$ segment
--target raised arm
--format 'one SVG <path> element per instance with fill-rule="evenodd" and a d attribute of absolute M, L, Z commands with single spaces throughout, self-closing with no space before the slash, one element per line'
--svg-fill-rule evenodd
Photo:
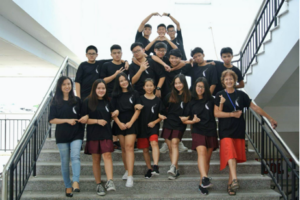
<path fill-rule="evenodd" d="M 276 121 L 263 110 L 263 109 L 256 105 L 252 102 L 251 101 L 250 108 L 252 109 L 258 114 L 263 116 L 267 118 L 270 122 L 274 130 L 277 126 L 277 121 Z"/>
<path fill-rule="evenodd" d="M 173 16 L 172 17 L 170 13 L 163 13 L 163 16 L 168 16 L 176 25 L 178 31 L 180 31 L 181 30 L 180 25 L 180 24 Z"/>
<path fill-rule="evenodd" d="M 174 49 L 178 49 L 178 47 L 171 41 L 165 36 L 164 35 L 164 40 L 165 40 L 169 43 L 173 50 Z"/>
<path fill-rule="evenodd" d="M 160 37 L 158 36 L 157 38 L 152 41 L 145 47 L 145 51 L 149 51 L 156 41 L 158 41 Z"/>
<path fill-rule="evenodd" d="M 157 12 L 153 13 L 152 13 L 143 20 L 140 25 L 138 29 L 139 32 L 142 32 L 146 23 L 150 20 L 152 16 L 159 16 L 161 15 Z"/>

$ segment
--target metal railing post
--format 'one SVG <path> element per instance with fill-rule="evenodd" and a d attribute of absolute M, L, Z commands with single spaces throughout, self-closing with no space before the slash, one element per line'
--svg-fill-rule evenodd
<path fill-rule="evenodd" d="M 265 169 L 263 160 L 265 159 L 264 152 L 265 145 L 264 142 L 265 144 L 264 139 L 264 131 L 263 127 L 264 123 L 263 117 L 261 115 L 261 175 L 265 175 L 264 174 Z"/>
<path fill-rule="evenodd" d="M 11 164 L 10 169 L 10 173 L 9 177 L 10 175 L 10 179 L 9 182 L 10 180 L 9 191 L 9 199 L 12 200 L 13 200 L 14 186 L 13 188 L 14 183 L 13 185 L 14 177 L 14 160 Z"/>
<path fill-rule="evenodd" d="M 296 167 L 295 162 L 292 162 L 292 171 L 291 169 L 292 173 L 292 199 L 296 199 L 295 195 L 296 197 L 296 188 L 295 190 L 296 185 L 295 174 Z"/>
<path fill-rule="evenodd" d="M 277 25 L 277 17 L 276 13 L 277 7 L 277 0 L 274 0 L 274 17 L 273 15 L 274 19 L 274 24 L 276 28 Z"/>
<path fill-rule="evenodd" d="M 35 178 L 36 174 L 36 168 L 37 154 L 36 156 L 37 152 L 37 135 L 38 127 L 38 123 L 36 120 L 34 127 L 35 125 L 35 128 L 33 138 L 34 142 L 33 140 L 33 146 L 34 148 L 33 153 L 34 151 L 33 156 L 34 162 L 33 171 L 33 175 Z"/>

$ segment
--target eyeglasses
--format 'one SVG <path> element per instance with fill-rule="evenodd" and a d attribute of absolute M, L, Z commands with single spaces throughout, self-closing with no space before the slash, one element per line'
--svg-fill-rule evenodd
<path fill-rule="evenodd" d="M 167 32 L 171 32 L 171 33 L 176 31 L 174 30 L 169 31 Z"/>
<path fill-rule="evenodd" d="M 156 50 L 161 53 L 165 53 L 167 51 L 165 50 Z"/>
<path fill-rule="evenodd" d="M 141 50 L 139 50 L 131 52 L 134 54 L 139 54 L 137 53 L 141 52 Z"/>
<path fill-rule="evenodd" d="M 87 55 L 91 56 L 95 56 L 97 54 L 95 53 L 87 53 Z"/>
<path fill-rule="evenodd" d="M 206 87 L 202 86 L 197 86 L 197 88 L 204 89 Z"/>

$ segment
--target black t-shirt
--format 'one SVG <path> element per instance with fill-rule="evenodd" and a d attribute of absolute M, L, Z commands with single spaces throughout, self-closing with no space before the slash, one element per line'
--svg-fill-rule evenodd
<path fill-rule="evenodd" d="M 213 137 L 211 136 L 217 137 L 216 124 L 216 123 L 214 115 L 214 99 L 209 100 L 205 102 L 203 99 L 198 100 L 194 99 L 188 103 L 188 104 L 185 110 L 185 116 L 190 116 L 189 120 L 193 120 L 195 113 L 199 119 L 200 117 L 200 122 L 196 123 L 192 125 L 192 133 L 195 133 L 203 135 Z"/>
<path fill-rule="evenodd" d="M 243 77 L 241 72 L 238 68 L 234 66 L 231 68 L 227 68 L 225 67 L 223 62 L 217 61 L 213 61 L 216 63 L 215 67 L 217 72 L 218 82 L 214 91 L 213 95 L 216 95 L 216 93 L 224 89 L 221 82 L 221 78 L 222 72 L 228 69 L 230 69 L 236 73 L 238 78 L 237 82 L 238 81 L 239 82 L 243 80 Z"/>
<path fill-rule="evenodd" d="M 151 42 L 146 38 L 143 36 L 142 32 L 137 31 L 135 38 L 135 42 L 139 42 L 143 44 L 144 48 Z M 144 53 L 148 54 L 146 55 L 149 55 L 149 51 L 148 51 Z"/>
<path fill-rule="evenodd" d="M 82 114 L 83 116 L 88 115 L 90 119 L 104 120 L 108 123 L 104 126 L 97 124 L 88 124 L 87 127 L 87 141 L 89 141 L 94 140 L 92 141 L 101 140 L 112 140 L 112 133 L 110 121 L 111 121 L 110 107 L 111 107 L 108 101 L 104 100 L 98 100 L 98 104 L 96 110 L 92 111 L 88 106 L 89 99 L 87 99 L 83 102 L 82 109 Z"/>
<path fill-rule="evenodd" d="M 83 62 L 80 64 L 76 73 L 75 82 L 80 83 L 80 91 L 81 99 L 83 100 L 89 95 L 91 91 L 92 85 L 94 82 L 96 80 L 100 78 L 100 74 L 102 70 L 101 71 L 102 66 L 105 62 L 109 62 L 113 60 L 111 59 L 109 60 L 99 60 L 97 61 L 93 64 L 87 62 Z"/>
<path fill-rule="evenodd" d="M 214 85 L 216 85 L 218 82 L 217 72 L 215 66 L 210 65 L 210 64 L 203 66 L 199 66 L 196 64 L 198 66 L 193 66 L 193 68 L 190 64 L 186 64 L 186 65 L 182 70 L 182 74 L 186 75 L 191 77 L 191 88 L 194 87 L 194 84 L 196 80 L 200 77 L 205 77 L 208 82 L 209 86 Z"/>
<path fill-rule="evenodd" d="M 233 118 L 235 117 L 227 118 L 219 118 L 219 135 L 220 139 L 225 138 L 234 138 L 245 139 L 245 121 L 242 113 L 242 115 L 238 118 Z M 251 100 L 247 94 L 242 91 L 238 90 L 235 90 L 235 92 L 228 94 L 230 96 L 231 100 L 229 99 L 225 90 L 223 89 L 223 90 L 218 92 L 216 95 L 215 102 L 215 106 L 216 104 L 219 108 L 220 101 L 220 97 L 218 96 L 222 95 L 226 100 L 224 104 L 223 105 L 223 112 L 232 112 L 234 111 L 234 107 L 232 103 L 236 106 L 236 110 L 241 110 L 242 112 L 244 107 L 248 108 L 251 104 Z"/>
<path fill-rule="evenodd" d="M 164 106 L 160 98 L 156 97 L 153 99 L 147 99 L 143 94 L 140 98 L 141 104 L 144 106 L 142 110 L 141 111 L 139 118 L 139 133 L 138 138 L 149 138 L 151 135 L 156 134 L 158 135 L 159 133 L 160 123 L 158 123 L 152 128 L 148 127 L 148 123 L 152 122 L 158 119 L 159 118 L 158 115 L 164 108 Z"/>
<path fill-rule="evenodd" d="M 187 60 L 184 48 L 182 35 L 181 30 L 179 30 L 181 31 L 177 30 L 177 35 L 175 39 L 171 41 L 178 47 L 178 49 L 181 51 L 182 55 L 182 60 Z"/>
<path fill-rule="evenodd" d="M 186 125 L 182 123 L 181 119 L 178 117 L 183 116 L 184 116 L 184 111 L 186 107 L 187 103 L 184 103 L 183 100 L 183 95 L 179 95 L 179 102 L 177 103 L 170 103 L 169 101 L 171 93 L 169 93 L 164 99 L 163 101 L 165 108 L 161 113 L 167 117 L 168 118 L 164 120 L 163 127 L 168 129 L 175 130 L 185 131 L 186 127 Z"/>
<path fill-rule="evenodd" d="M 62 105 L 56 105 L 54 102 L 50 107 L 50 111 L 48 121 L 50 121 L 55 118 L 60 119 L 80 119 L 81 115 L 81 101 L 77 96 L 76 98 L 76 104 L 71 105 L 69 101 L 63 101 Z M 56 141 L 56 143 L 69 143 L 73 141 L 78 139 L 82 140 L 84 136 L 84 125 L 78 122 L 74 125 L 71 125 L 67 123 L 59 124 L 56 125 L 55 135 Z"/>
<path fill-rule="evenodd" d="M 149 52 L 148 56 L 150 53 L 154 53 L 152 54 L 156 55 L 154 51 L 155 46 L 158 42 L 162 42 L 166 44 L 167 46 L 167 50 L 166 55 L 167 57 L 171 49 L 172 50 L 173 49 L 170 44 L 166 41 L 165 40 L 163 41 L 156 41 L 151 47 L 148 51 Z"/>
<path fill-rule="evenodd" d="M 119 65 L 117 65 L 112 62 L 107 62 L 103 64 L 102 69 L 100 76 L 100 78 L 104 79 L 105 78 L 114 75 L 116 71 L 123 67 L 124 69 L 125 63 L 123 63 Z M 111 82 L 106 85 L 107 93 L 110 98 L 114 87 L 115 81 L 116 80 L 112 80 Z M 127 70 L 122 71 L 128 75 L 129 71 Z"/>
<path fill-rule="evenodd" d="M 149 62 L 149 67 L 144 71 L 142 73 L 139 79 L 134 85 L 135 90 L 141 95 L 143 95 L 145 92 L 143 88 L 145 79 L 147 78 L 151 78 L 155 80 L 155 84 L 156 86 L 160 78 L 164 77 L 164 74 L 160 66 L 158 66 L 156 62 L 154 62 L 151 58 L 147 58 L 148 64 Z M 134 63 L 132 63 L 129 68 L 129 71 L 131 80 L 138 71 L 139 71 L 140 67 Z"/>

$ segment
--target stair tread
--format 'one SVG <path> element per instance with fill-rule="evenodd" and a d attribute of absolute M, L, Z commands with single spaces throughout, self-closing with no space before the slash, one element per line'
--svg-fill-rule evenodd
<path fill-rule="evenodd" d="M 115 198 L 124 199 L 134 199 L 132 198 L 148 199 L 157 198 L 162 199 L 166 198 L 175 199 L 182 199 L 193 198 L 198 199 L 201 197 L 212 199 L 210 198 L 219 199 L 247 199 L 244 197 L 249 197 L 249 199 L 253 199 L 254 197 L 258 198 L 275 197 L 280 197 L 280 194 L 270 189 L 263 189 L 259 190 L 249 189 L 239 189 L 236 196 L 229 196 L 226 191 L 213 191 L 207 196 L 201 194 L 198 189 L 191 190 L 175 191 L 169 192 L 171 191 L 165 191 L 155 192 L 151 191 L 147 192 L 143 192 L 135 191 L 133 186 L 133 188 L 126 188 L 126 190 L 119 190 L 107 193 L 104 199 L 117 199 Z M 22 197 L 23 199 L 27 198 L 52 199 L 67 199 L 64 193 L 58 192 L 48 191 L 50 192 L 44 191 L 25 191 Z M 99 199 L 100 197 L 94 192 L 86 192 L 80 191 L 82 192 L 74 194 L 73 198 L 78 199 Z"/>

